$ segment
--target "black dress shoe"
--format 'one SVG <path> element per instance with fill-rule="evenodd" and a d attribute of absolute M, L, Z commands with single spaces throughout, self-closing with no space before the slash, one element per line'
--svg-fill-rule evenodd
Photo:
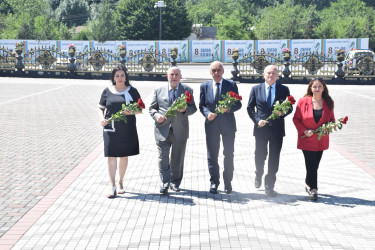
<path fill-rule="evenodd" d="M 182 190 L 178 187 L 180 186 L 175 185 L 171 184 L 173 185 L 170 185 L 170 189 L 176 192 L 180 192 Z"/>
<path fill-rule="evenodd" d="M 160 193 L 163 194 L 168 194 L 168 188 L 170 187 L 163 187 L 161 188 L 160 189 Z"/>
<path fill-rule="evenodd" d="M 257 189 L 261 187 L 262 181 L 262 179 L 260 178 L 255 178 L 255 182 L 254 183 L 256 189 L 257 187 Z"/>
<path fill-rule="evenodd" d="M 226 183 L 225 186 L 225 193 L 230 194 L 232 191 L 232 187 L 231 183 Z"/>
<path fill-rule="evenodd" d="M 266 196 L 267 195 L 272 197 L 276 197 L 278 195 L 277 192 L 276 192 L 272 189 L 265 189 Z"/>
<path fill-rule="evenodd" d="M 217 185 L 213 183 L 210 185 L 210 189 L 209 192 L 213 194 L 217 194 Z"/>

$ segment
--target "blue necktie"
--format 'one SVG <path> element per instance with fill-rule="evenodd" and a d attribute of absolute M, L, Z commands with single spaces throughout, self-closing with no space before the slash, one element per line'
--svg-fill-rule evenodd
<path fill-rule="evenodd" d="M 268 88 L 268 92 L 267 103 L 270 109 L 271 107 L 272 109 L 271 96 L 271 91 L 272 87 L 270 85 Z"/>

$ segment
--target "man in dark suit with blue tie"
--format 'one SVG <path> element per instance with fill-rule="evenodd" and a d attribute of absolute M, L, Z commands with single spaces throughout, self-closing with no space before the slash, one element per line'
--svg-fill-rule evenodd
<path fill-rule="evenodd" d="M 220 146 L 220 134 L 223 141 L 224 166 L 223 177 L 225 188 L 225 192 L 229 194 L 232 192 L 232 187 L 231 182 L 233 178 L 234 164 L 233 160 L 234 156 L 234 144 L 236 129 L 236 122 L 234 112 L 240 109 L 242 105 L 240 101 L 235 103 L 230 110 L 225 108 L 218 114 L 215 113 L 215 109 L 219 102 L 226 93 L 232 91 L 238 94 L 238 89 L 236 83 L 232 81 L 223 78 L 224 70 L 223 63 L 216 61 L 210 65 L 210 73 L 213 79 L 203 83 L 200 87 L 200 98 L 199 109 L 206 119 L 205 124 L 206 141 L 207 151 L 208 167 L 210 175 L 210 192 L 216 195 L 220 180 L 220 175 L 219 170 L 218 157 Z"/>
<path fill-rule="evenodd" d="M 278 195 L 274 190 L 276 179 L 276 174 L 278 171 L 280 154 L 285 133 L 285 125 L 284 120 L 285 116 L 291 113 L 292 108 L 284 117 L 280 111 L 278 119 L 266 121 L 273 111 L 273 103 L 277 101 L 281 103 L 290 95 L 288 87 L 277 83 L 278 73 L 276 66 L 272 65 L 268 65 L 264 70 L 264 74 L 265 82 L 252 87 L 247 108 L 248 113 L 254 124 L 254 129 L 253 133 L 256 142 L 255 149 L 255 162 L 256 168 L 255 187 L 258 188 L 262 185 L 262 178 L 264 171 L 264 166 L 268 151 L 267 145 L 269 147 L 268 168 L 268 172 L 265 178 L 265 193 L 270 196 L 274 197 Z"/>

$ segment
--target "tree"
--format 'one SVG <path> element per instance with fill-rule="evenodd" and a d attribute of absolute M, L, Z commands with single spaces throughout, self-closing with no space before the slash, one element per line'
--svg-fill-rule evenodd
<path fill-rule="evenodd" d="M 255 24 L 255 29 L 254 31 L 257 39 L 302 39 L 306 24 L 305 17 L 308 10 L 300 5 L 292 5 L 291 1 L 285 1 L 288 3 L 282 4 L 278 4 L 274 7 L 267 7 L 262 11 L 261 16 Z"/>
<path fill-rule="evenodd" d="M 59 6 L 61 1 L 59 0 L 47 0 L 47 1 L 49 4 L 52 10 L 55 11 Z"/>
<path fill-rule="evenodd" d="M 239 15 L 239 11 L 234 11 L 230 16 L 226 16 L 219 14 L 217 14 L 212 22 L 212 25 L 217 27 L 218 29 L 217 34 L 217 38 L 221 40 L 246 40 L 250 39 L 250 32 L 246 31 L 246 28 L 244 28 L 244 23 L 240 20 Z"/>
<path fill-rule="evenodd" d="M 159 32 L 159 9 L 154 9 L 155 0 L 121 0 L 118 5 L 115 14 L 115 20 L 117 31 L 119 35 L 119 39 L 132 40 L 157 40 Z M 167 2 L 167 7 L 163 8 L 162 29 L 162 39 L 169 40 L 175 40 L 183 39 L 190 35 L 192 23 L 187 16 L 187 12 L 182 0 L 171 0 Z"/>
<path fill-rule="evenodd" d="M 318 37 L 326 38 L 350 38 L 359 37 L 364 31 L 365 23 L 369 15 L 373 15 L 374 11 L 373 7 L 367 7 L 363 1 L 359 0 L 337 0 L 337 2 L 331 2 L 330 7 L 325 9 L 321 11 L 321 18 L 322 22 L 314 29 Z"/>
<path fill-rule="evenodd" d="M 110 40 L 117 40 L 117 35 L 116 37 L 117 31 L 115 21 L 112 13 L 113 13 L 107 0 L 105 2 L 99 5 L 99 10 L 100 10 L 99 14 L 89 22 L 88 26 L 90 31 L 90 36 L 89 34 L 90 39 L 99 41 L 100 42 L 104 42 Z"/>
<path fill-rule="evenodd" d="M 70 27 L 77 26 L 84 24 L 86 22 L 90 15 L 89 8 L 89 6 L 86 0 L 62 0 L 59 6 L 56 10 L 56 17 L 62 22 L 70 28 Z"/>
<path fill-rule="evenodd" d="M 321 21 L 316 10 L 315 11 L 315 6 L 310 6 L 306 18 L 306 24 L 304 29 L 303 30 L 301 39 L 315 39 L 319 38 L 316 34 L 314 28 L 319 25 Z"/>

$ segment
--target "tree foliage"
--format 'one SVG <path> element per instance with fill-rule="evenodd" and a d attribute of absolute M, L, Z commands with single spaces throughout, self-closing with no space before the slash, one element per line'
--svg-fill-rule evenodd
<path fill-rule="evenodd" d="M 110 7 L 110 5 L 107 0 L 103 4 L 99 4 L 98 7 L 99 13 L 97 13 L 97 15 L 92 18 L 88 24 L 89 30 L 90 30 L 89 35 L 90 39 L 102 42 L 110 40 L 116 40 L 117 38 L 117 31 L 115 23 L 113 16 L 113 12 Z"/>
<path fill-rule="evenodd" d="M 280 4 L 276 4 L 276 6 L 268 7 L 264 9 L 261 14 L 259 19 L 255 22 L 254 27 L 254 31 L 257 38 L 265 40 L 268 39 L 298 39 L 303 37 L 305 32 L 305 28 L 307 23 L 307 18 L 306 18 L 309 14 L 309 9 L 304 8 L 302 5 Z"/>
<path fill-rule="evenodd" d="M 154 8 L 155 0 L 121 0 L 116 10 L 115 17 L 115 21 L 118 33 L 119 33 L 119 39 L 136 40 L 157 40 L 159 35 L 159 8 Z M 189 36 L 192 25 L 187 16 L 187 12 L 182 0 L 171 0 L 166 3 L 167 5 L 162 11 L 162 39 L 174 40 L 183 39 Z"/>
<path fill-rule="evenodd" d="M 235 0 L 165 0 L 166 7 L 162 11 L 162 40 L 184 39 L 190 35 L 192 23 L 208 26 L 216 26 L 218 31 L 217 35 L 218 39 L 303 39 L 334 38 L 352 38 L 356 37 L 369 38 L 371 48 L 375 48 L 375 0 Z M 35 0 L 31 1 L 19 0 L 0 0 L 0 39 L 33 39 L 37 40 L 52 39 L 86 39 L 102 41 L 111 40 L 158 40 L 159 34 L 159 8 L 154 9 L 155 0 Z M 74 34 L 74 26 L 86 26 L 79 34 Z"/>
<path fill-rule="evenodd" d="M 90 15 L 89 8 L 89 6 L 86 0 L 62 0 L 59 6 L 56 10 L 56 17 L 63 23 L 69 27 L 77 26 L 82 25 L 87 21 Z"/>

